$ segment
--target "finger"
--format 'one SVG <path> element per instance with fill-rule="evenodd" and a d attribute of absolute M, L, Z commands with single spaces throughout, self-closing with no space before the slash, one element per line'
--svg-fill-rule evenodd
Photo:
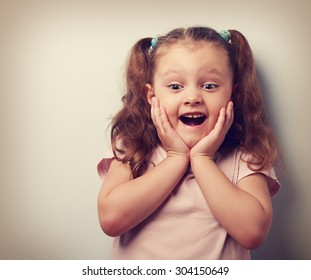
<path fill-rule="evenodd" d="M 167 117 L 167 115 L 164 107 L 160 105 L 160 103 L 158 99 L 156 98 L 155 97 L 153 101 L 154 107 L 154 122 L 158 132 L 162 134 L 170 132 L 170 131 L 172 128 Z"/>
<path fill-rule="evenodd" d="M 154 105 L 155 101 L 155 97 L 153 97 L 151 101 L 151 118 L 153 122 L 154 124 L 155 122 L 155 118 L 154 120 L 155 111 L 154 113 L 155 109 L 155 103 Z"/>
<path fill-rule="evenodd" d="M 232 124 L 234 117 L 234 111 L 233 102 L 231 101 L 229 101 L 227 105 L 226 112 L 226 122 L 225 126 L 229 129 Z"/>
<path fill-rule="evenodd" d="M 164 107 L 160 106 L 160 114 L 161 122 L 161 126 L 164 132 L 166 133 L 170 132 L 172 128 L 167 116 L 166 112 Z"/>
<path fill-rule="evenodd" d="M 158 124 L 159 122 L 159 102 L 157 98 L 153 97 L 152 100 L 152 118 L 155 124 Z"/>
<path fill-rule="evenodd" d="M 157 130 L 162 131 L 161 126 L 160 113 L 159 102 L 157 98 L 153 97 L 152 100 L 151 116 L 154 124 L 157 129 Z"/>
<path fill-rule="evenodd" d="M 214 128 L 217 133 L 221 132 L 224 126 L 226 118 L 226 110 L 224 107 L 220 109 L 219 115 L 216 123 Z"/>

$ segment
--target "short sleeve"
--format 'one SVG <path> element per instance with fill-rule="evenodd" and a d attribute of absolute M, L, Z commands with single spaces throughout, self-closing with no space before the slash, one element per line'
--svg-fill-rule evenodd
<path fill-rule="evenodd" d="M 98 163 L 97 167 L 97 171 L 100 178 L 103 181 L 106 176 L 107 173 L 111 163 L 114 158 L 114 155 L 112 151 L 110 150 L 104 153 L 103 157 L 99 163 Z"/>
<path fill-rule="evenodd" d="M 271 197 L 275 195 L 280 189 L 280 184 L 278 180 L 273 167 L 260 171 L 255 171 L 249 168 L 249 167 L 246 160 L 251 156 L 245 154 L 237 153 L 237 159 L 236 157 L 237 162 L 236 162 L 238 166 L 236 166 L 236 182 L 237 182 L 246 177 L 250 175 L 255 173 L 259 173 L 263 174 L 267 177 L 267 181 L 270 194 Z"/>

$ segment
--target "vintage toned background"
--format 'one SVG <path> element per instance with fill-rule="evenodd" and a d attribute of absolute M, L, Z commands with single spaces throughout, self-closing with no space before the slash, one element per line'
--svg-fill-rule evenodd
<path fill-rule="evenodd" d="M 266 243 L 252 254 L 254 259 L 311 259 L 311 233 L 310 216 L 311 211 L 310 86 L 310 24 L 311 5 L 309 0 L 216 1 L 195 0 L 189 1 L 141 1 L 105 1 L 95 0 L 57 1 L 0 0 L 0 156 L 0 259 L 108 259 L 111 239 L 102 233 L 98 224 L 96 202 L 101 182 L 97 176 L 96 167 L 107 145 L 109 133 L 106 129 L 111 116 L 119 108 L 122 85 L 122 69 L 130 47 L 142 37 L 159 35 L 179 26 L 208 25 L 217 29 L 236 29 L 244 33 L 252 47 L 265 93 L 267 109 L 275 130 L 281 142 L 287 167 L 285 175 L 281 178 L 282 190 L 273 200 L 275 212 L 272 230 Z"/>

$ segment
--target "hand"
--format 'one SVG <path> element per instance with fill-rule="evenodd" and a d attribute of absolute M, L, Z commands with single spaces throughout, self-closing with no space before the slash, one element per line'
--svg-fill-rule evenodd
<path fill-rule="evenodd" d="M 167 152 L 168 156 L 175 155 L 189 156 L 190 149 L 189 148 L 180 136 L 176 131 L 170 124 L 164 107 L 160 106 L 159 100 L 153 96 L 151 106 L 151 117 L 155 126 L 157 130 L 158 135 L 164 148 Z"/>
<path fill-rule="evenodd" d="M 221 145 L 224 140 L 227 133 L 232 124 L 234 115 L 233 105 L 232 101 L 229 101 L 226 108 L 221 108 L 218 119 L 215 126 L 209 134 L 203 138 L 191 149 L 190 154 L 190 158 L 198 156 L 204 156 L 213 159 L 215 154 Z"/>

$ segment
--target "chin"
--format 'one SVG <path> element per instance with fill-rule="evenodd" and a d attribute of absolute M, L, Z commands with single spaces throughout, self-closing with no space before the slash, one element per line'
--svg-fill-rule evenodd
<path fill-rule="evenodd" d="M 208 130 L 201 127 L 195 126 L 191 126 L 193 127 L 186 127 L 186 129 L 176 129 L 177 132 L 181 137 L 186 144 L 190 149 L 192 148 L 199 142 L 207 135 L 208 135 Z"/>
<path fill-rule="evenodd" d="M 190 149 L 194 147 L 201 139 L 184 139 L 185 142 Z"/>

